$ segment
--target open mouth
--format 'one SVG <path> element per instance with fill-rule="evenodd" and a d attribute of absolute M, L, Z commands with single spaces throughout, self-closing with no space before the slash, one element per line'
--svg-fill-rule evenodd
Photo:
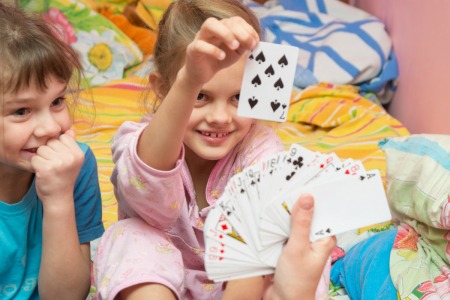
<path fill-rule="evenodd" d="M 224 132 L 220 133 L 210 132 L 200 131 L 201 134 L 205 136 L 207 136 L 213 138 L 221 138 L 226 136 L 230 134 L 230 132 Z"/>

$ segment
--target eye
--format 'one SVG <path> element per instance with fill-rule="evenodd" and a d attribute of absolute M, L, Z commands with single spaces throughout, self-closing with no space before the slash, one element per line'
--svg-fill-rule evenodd
<path fill-rule="evenodd" d="M 206 98 L 205 94 L 199 93 L 197 97 L 197 101 L 204 101 Z"/>
<path fill-rule="evenodd" d="M 19 117 L 23 117 L 27 115 L 29 112 L 30 114 L 30 109 L 26 108 L 22 108 L 15 110 L 12 114 Z"/>
<path fill-rule="evenodd" d="M 57 98 L 52 102 L 51 107 L 60 106 L 64 104 L 65 102 L 65 97 L 59 97 Z"/>

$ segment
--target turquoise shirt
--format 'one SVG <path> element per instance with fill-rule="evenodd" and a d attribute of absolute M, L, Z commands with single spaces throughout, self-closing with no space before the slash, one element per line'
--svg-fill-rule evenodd
<path fill-rule="evenodd" d="M 27 193 L 21 201 L 12 205 L 0 201 L 0 299 L 39 299 L 37 286 L 42 250 L 42 232 L 43 210 L 42 204 L 37 196 L 34 180 Z M 90 148 L 86 144 L 78 143 L 85 154 L 84 162 L 77 179 L 75 186 L 74 198 L 77 228 L 80 244 L 89 242 L 101 236 L 104 231 L 102 220 L 101 201 L 96 160 Z"/>

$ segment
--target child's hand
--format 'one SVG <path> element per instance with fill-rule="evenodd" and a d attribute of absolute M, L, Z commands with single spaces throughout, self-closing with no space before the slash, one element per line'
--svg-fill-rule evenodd
<path fill-rule="evenodd" d="M 291 222 L 291 235 L 279 258 L 275 272 L 272 285 L 267 289 L 265 299 L 281 299 L 285 300 L 294 299 L 315 299 L 315 293 L 326 263 L 336 243 L 335 237 L 329 237 L 311 243 L 309 238 L 312 218 L 313 214 L 314 201 L 311 195 L 302 195 L 293 208 Z"/>
<path fill-rule="evenodd" d="M 84 154 L 75 141 L 75 135 L 72 130 L 68 130 L 58 138 L 50 140 L 47 144 L 38 148 L 36 155 L 32 158 L 31 163 L 36 175 L 36 188 L 38 196 L 42 201 L 44 205 L 52 204 L 59 205 L 63 199 L 67 199 L 73 196 L 73 192 L 76 179 L 78 175 L 84 159 Z"/>
<path fill-rule="evenodd" d="M 237 61 L 246 51 L 254 48 L 260 40 L 256 30 L 240 17 L 225 18 L 227 19 L 218 20 L 214 18 L 210 18 L 205 21 L 193 40 L 188 46 L 186 52 L 186 61 L 184 67 L 187 73 L 188 78 L 197 84 L 202 85 L 210 80 L 218 71 L 231 65 Z"/>

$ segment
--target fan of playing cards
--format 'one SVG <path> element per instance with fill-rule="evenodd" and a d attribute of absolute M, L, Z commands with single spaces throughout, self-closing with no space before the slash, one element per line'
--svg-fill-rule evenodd
<path fill-rule="evenodd" d="M 290 211 L 301 194 L 308 193 L 314 196 L 315 206 L 310 237 L 312 241 L 324 237 L 341 233 L 353 229 L 388 221 L 391 217 L 381 177 L 378 170 L 366 171 L 361 162 L 350 159 L 342 161 L 334 154 L 322 154 L 294 144 L 288 151 L 283 151 L 269 157 L 233 176 L 228 183 L 222 195 L 210 210 L 204 226 L 205 242 L 205 265 L 209 278 L 215 281 L 224 281 L 273 273 L 283 246 L 290 235 Z"/>

